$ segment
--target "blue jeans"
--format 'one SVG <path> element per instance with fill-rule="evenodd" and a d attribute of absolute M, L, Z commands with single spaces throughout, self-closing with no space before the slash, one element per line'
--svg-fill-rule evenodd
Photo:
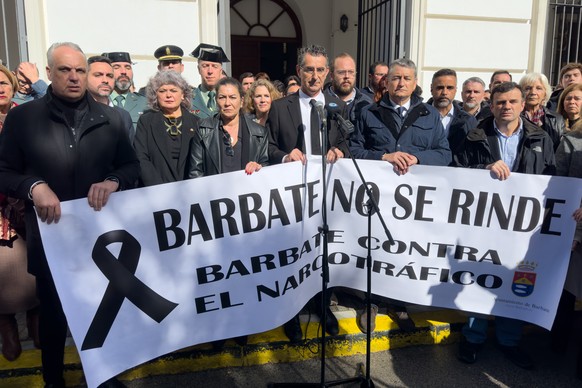
<path fill-rule="evenodd" d="M 523 322 L 519 320 L 502 317 L 495 317 L 495 325 L 496 337 L 499 344 L 505 346 L 517 346 L 521 338 Z M 463 326 L 462 333 L 468 342 L 478 344 L 484 343 L 487 337 L 488 319 L 479 317 L 469 317 L 468 322 Z"/>

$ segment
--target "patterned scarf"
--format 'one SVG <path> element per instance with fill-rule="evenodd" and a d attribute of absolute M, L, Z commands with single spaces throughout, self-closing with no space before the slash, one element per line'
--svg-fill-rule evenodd
<path fill-rule="evenodd" d="M 543 109 L 544 108 L 540 106 L 537 110 L 532 113 L 528 112 L 530 111 L 525 111 L 525 114 L 526 118 L 536 125 L 540 127 L 543 125 L 543 121 L 545 114 Z"/>

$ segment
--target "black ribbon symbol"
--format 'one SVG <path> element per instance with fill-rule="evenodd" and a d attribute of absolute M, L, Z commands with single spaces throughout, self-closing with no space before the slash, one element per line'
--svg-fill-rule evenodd
<path fill-rule="evenodd" d="M 116 230 L 102 234 L 96 241 L 91 254 L 94 262 L 109 281 L 107 288 L 83 342 L 81 350 L 97 348 L 102 346 L 125 299 L 129 299 L 133 304 L 154 320 L 159 323 L 178 305 L 162 297 L 147 286 L 135 276 L 141 250 L 140 244 L 131 234 L 124 230 Z M 107 249 L 108 244 L 121 242 L 122 244 L 118 259 Z"/>

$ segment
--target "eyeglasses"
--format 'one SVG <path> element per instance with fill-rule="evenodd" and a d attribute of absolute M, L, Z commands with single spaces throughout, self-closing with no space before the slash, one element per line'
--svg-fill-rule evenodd
<path fill-rule="evenodd" d="M 234 150 L 232 146 L 232 139 L 231 137 L 226 130 L 222 127 L 221 128 L 223 132 L 223 142 L 226 147 L 225 151 L 226 151 L 227 156 L 232 157 L 234 156 Z"/>
<path fill-rule="evenodd" d="M 325 67 L 313 68 L 315 67 L 304 67 L 302 66 L 301 68 L 306 74 L 313 75 L 316 71 L 318 75 L 321 75 L 325 73 L 326 69 Z"/>
<path fill-rule="evenodd" d="M 345 76 L 353 77 L 356 75 L 356 71 L 352 70 L 336 70 L 335 73 L 342 77 L 347 77 Z"/>

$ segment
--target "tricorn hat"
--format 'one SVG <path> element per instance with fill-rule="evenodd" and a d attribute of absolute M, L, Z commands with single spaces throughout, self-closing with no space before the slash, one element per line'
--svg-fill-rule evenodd
<path fill-rule="evenodd" d="M 111 52 L 107 53 L 103 53 L 102 56 L 104 56 L 110 59 L 112 63 L 119 62 L 124 62 L 133 63 L 131 60 L 130 54 L 127 52 Z"/>
<path fill-rule="evenodd" d="M 221 63 L 230 62 L 224 51 L 221 47 L 208 44 L 202 43 L 190 54 L 199 60 L 202 60 L 212 62 L 216 62 Z"/>
<path fill-rule="evenodd" d="M 181 60 L 184 54 L 183 50 L 179 47 L 174 45 L 166 45 L 161 47 L 160 47 L 154 52 L 154 56 L 160 61 L 175 60 Z"/>

